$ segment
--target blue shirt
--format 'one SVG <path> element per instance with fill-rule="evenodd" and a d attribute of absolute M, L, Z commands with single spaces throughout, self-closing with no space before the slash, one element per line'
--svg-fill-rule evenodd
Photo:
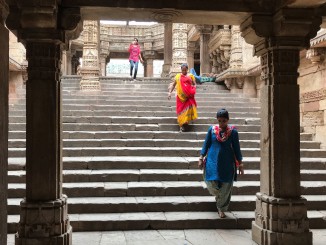
<path fill-rule="evenodd" d="M 219 142 L 217 139 L 215 134 L 212 130 L 213 126 L 210 126 L 207 133 L 204 144 L 201 151 L 201 155 L 206 156 L 207 153 L 205 176 L 206 180 L 216 180 L 222 182 L 231 182 L 233 181 L 236 169 L 235 168 L 235 157 L 238 161 L 242 161 L 242 155 L 241 153 L 239 139 L 237 130 L 234 128 L 229 138 L 224 142 Z"/>

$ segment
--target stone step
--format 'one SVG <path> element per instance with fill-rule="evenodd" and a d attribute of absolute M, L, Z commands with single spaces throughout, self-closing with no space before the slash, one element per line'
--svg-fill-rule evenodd
<path fill-rule="evenodd" d="M 117 131 L 113 132 L 103 131 L 63 131 L 63 138 L 66 139 L 131 139 L 135 138 L 150 139 L 179 139 L 200 140 L 204 140 L 207 132 L 193 132 L 181 133 L 174 131 L 175 132 L 148 131 Z M 243 140 L 260 140 L 260 132 L 239 132 L 239 138 Z M 26 139 L 26 131 L 9 131 L 9 139 Z M 300 133 L 300 141 L 312 141 L 312 134 L 308 133 Z"/>
<path fill-rule="evenodd" d="M 209 211 L 216 212 L 216 204 L 214 196 L 147 196 L 145 197 L 81 197 L 83 198 L 75 197 L 68 198 L 69 214 L 77 214 L 88 213 L 92 214 L 101 213 L 120 213 L 124 212 L 128 213 L 133 212 L 162 212 Z M 228 211 L 255 211 L 256 196 L 254 195 L 233 195 L 231 201 Z M 322 195 L 307 195 L 302 197 L 307 198 L 307 210 L 325 210 L 326 197 Z M 20 214 L 20 206 L 21 198 L 8 198 L 8 215 Z"/>
<path fill-rule="evenodd" d="M 136 95 L 128 95 L 114 94 L 110 96 L 99 95 L 90 97 L 77 95 L 67 97 L 63 97 L 62 102 L 64 104 L 75 104 L 76 102 L 79 104 L 103 104 L 111 102 L 117 100 L 147 101 L 147 102 L 158 101 L 163 102 L 167 100 L 167 95 L 162 93 L 156 96 L 152 96 L 146 95 L 148 96 Z M 240 101 L 244 103 L 249 102 L 254 102 L 258 103 L 257 99 L 253 98 L 245 98 L 216 95 L 208 97 L 206 94 L 200 94 L 196 96 L 196 103 L 203 103 L 212 101 L 219 102 L 235 102 Z M 22 104 L 26 104 L 26 100 L 27 99 L 23 98 L 19 100 Z"/>
<path fill-rule="evenodd" d="M 155 156 L 151 157 L 147 156 L 140 157 L 124 156 L 116 157 L 118 156 L 100 157 L 91 157 L 88 156 L 84 157 L 63 157 L 63 168 L 67 170 L 119 170 L 124 169 L 128 170 L 151 169 L 198 169 L 197 165 L 198 163 L 198 156 L 194 157 L 164 157 L 164 158 Z M 306 170 L 326 170 L 326 158 L 301 158 L 300 161 L 301 169 Z M 9 166 L 8 164 L 9 170 L 25 170 L 25 158 L 8 158 Z M 260 168 L 260 157 L 244 157 L 243 162 L 247 169 L 254 169 L 256 170 Z"/>
<path fill-rule="evenodd" d="M 117 123 L 122 124 L 128 122 L 128 123 L 143 124 L 174 124 L 176 121 L 176 117 L 157 117 L 159 116 L 151 117 L 141 117 L 119 116 L 96 116 L 92 117 L 84 116 L 79 117 L 77 116 L 64 116 L 62 120 L 64 124 L 65 123 L 92 123 L 90 124 L 105 123 L 115 124 Z M 231 118 L 228 124 L 247 125 L 260 125 L 260 118 Z M 210 117 L 201 117 L 196 120 L 196 124 L 213 124 L 217 120 Z M 15 117 L 9 117 L 10 123 L 25 123 L 27 117 L 23 116 L 19 117 L 15 116 Z"/>
<path fill-rule="evenodd" d="M 129 105 L 118 105 L 120 106 L 114 105 L 77 105 L 79 104 L 71 105 L 63 105 L 63 110 L 68 110 L 101 111 L 105 110 L 118 111 L 138 111 L 136 110 L 143 111 L 160 111 L 175 112 L 176 110 L 175 103 L 169 106 L 159 105 L 155 106 L 151 105 L 136 105 L 133 103 Z M 250 107 L 246 105 L 240 105 L 238 106 L 228 106 L 227 108 L 229 112 L 260 112 L 260 105 Z M 220 106 L 201 106 L 197 109 L 199 113 L 204 112 L 216 113 L 219 108 L 225 107 L 225 104 Z M 27 106 L 18 104 L 14 106 L 14 110 L 25 110 Z"/>
<path fill-rule="evenodd" d="M 226 218 L 221 219 L 216 211 L 212 212 L 198 212 L 186 211 L 184 212 L 144 212 L 122 213 L 74 214 L 70 214 L 70 222 L 75 232 L 82 231 L 102 231 L 125 230 L 135 230 L 170 229 L 243 229 L 250 229 L 255 216 L 254 211 L 234 211 L 226 213 Z M 325 211 L 321 210 L 322 211 L 308 211 L 309 224 L 309 228 L 314 229 L 322 229 L 326 228 L 326 223 L 323 218 L 325 215 Z M 13 233 L 17 231 L 19 219 L 19 215 L 8 215 L 8 232 Z"/>
<path fill-rule="evenodd" d="M 99 182 L 103 181 L 116 182 L 120 182 L 122 178 L 125 181 L 139 181 L 143 182 L 150 181 L 201 181 L 203 178 L 203 171 L 198 169 L 109 169 L 93 170 L 89 169 L 85 170 L 63 170 L 63 180 L 65 183 L 82 182 Z M 301 181 L 326 181 L 326 170 L 301 170 Z M 245 175 L 238 175 L 238 181 L 260 181 L 260 170 L 247 169 L 251 167 L 246 164 Z M 8 183 L 25 183 L 26 179 L 25 170 L 8 171 Z"/>
<path fill-rule="evenodd" d="M 63 183 L 63 193 L 70 197 L 115 197 L 126 196 L 130 197 L 145 196 L 205 196 L 209 195 L 206 185 L 203 181 L 155 181 L 137 182 L 130 181 L 132 182 L 89 182 L 67 183 Z M 259 192 L 260 182 L 258 181 L 240 181 L 234 183 L 232 194 L 235 195 L 254 195 Z M 301 181 L 301 191 L 302 195 L 326 195 L 326 181 Z M 21 198 L 25 196 L 25 184 L 21 183 L 8 183 L 8 198 Z"/>
<path fill-rule="evenodd" d="M 114 100 L 98 101 L 94 100 L 93 103 L 84 102 L 77 100 L 63 101 L 62 107 L 66 109 L 70 107 L 76 106 L 80 107 L 85 106 L 86 108 L 92 106 L 104 107 L 107 106 L 119 106 L 119 107 L 123 105 L 128 106 L 135 106 L 141 107 L 149 105 L 153 107 L 158 107 L 158 109 L 163 106 L 168 108 L 175 107 L 175 100 L 163 100 L 161 101 L 157 100 L 153 101 L 145 100 L 124 100 L 120 99 L 118 100 Z M 241 107 L 260 107 L 260 103 L 256 102 L 230 101 L 216 100 L 210 101 L 197 101 L 198 110 L 205 107 L 214 107 L 215 109 L 216 112 L 218 108 Z M 25 101 L 21 101 L 15 105 L 15 108 L 19 108 L 26 107 Z"/>
<path fill-rule="evenodd" d="M 146 147 L 202 147 L 204 139 L 200 140 L 174 139 L 63 139 L 63 146 L 66 147 L 137 147 L 141 146 Z M 26 148 L 26 139 L 9 139 L 9 148 Z M 240 140 L 240 146 L 247 148 L 260 148 L 260 140 Z M 316 149 L 320 148 L 320 142 L 306 141 L 301 141 L 300 144 L 301 149 Z"/>
<path fill-rule="evenodd" d="M 144 156 L 159 156 L 163 157 L 167 156 L 186 157 L 190 157 L 199 156 L 201 147 L 63 147 L 63 156 L 73 157 L 82 156 Z M 326 149 L 300 149 L 300 157 L 322 158 L 326 157 Z M 260 157 L 260 148 L 243 148 L 242 146 L 241 150 L 243 157 Z M 25 157 L 25 148 L 9 148 L 8 153 L 9 157 Z"/>
<path fill-rule="evenodd" d="M 63 130 L 66 131 L 170 131 L 179 132 L 179 127 L 176 123 L 174 124 L 163 123 L 155 124 L 145 124 L 147 123 L 136 124 L 127 122 L 123 123 L 93 123 L 92 124 L 88 123 L 63 123 Z M 260 125 L 240 125 L 234 124 L 239 131 L 246 132 L 260 132 Z M 206 132 L 211 125 L 212 124 L 194 124 L 189 126 L 189 131 L 192 132 Z M 9 131 L 23 131 L 27 128 L 25 123 L 10 123 L 9 126 Z"/>
<path fill-rule="evenodd" d="M 172 117 L 176 118 L 176 112 L 174 111 L 133 111 L 129 110 L 129 111 L 105 110 L 99 110 L 95 111 L 87 110 L 63 110 L 63 117 L 69 116 L 82 117 L 86 117 L 84 116 L 91 117 L 112 116 L 116 116 L 139 117 Z M 229 112 L 230 118 L 260 118 L 260 112 Z M 9 120 L 12 117 L 26 117 L 26 110 L 11 110 L 9 113 Z M 217 113 L 215 112 L 198 112 L 198 117 L 200 118 L 204 117 L 215 118 Z"/>

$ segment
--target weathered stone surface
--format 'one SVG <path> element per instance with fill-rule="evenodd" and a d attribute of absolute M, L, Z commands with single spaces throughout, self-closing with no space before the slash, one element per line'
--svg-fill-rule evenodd
<path fill-rule="evenodd" d="M 8 150 L 8 104 L 9 94 L 8 96 L 9 88 L 9 33 L 4 25 L 3 21 L 8 13 L 8 7 L 4 1 L 0 1 L 0 43 L 1 47 L 0 52 L 0 61 L 1 65 L 0 74 L 0 136 L 0 153 L 1 151 L 0 160 L 0 189 L 2 190 L 0 193 L 0 224 L 6 224 L 7 207 L 6 209 L 7 189 Z M 5 225 L 1 225 L 0 232 L 0 244 L 6 244 L 7 238 L 7 228 Z"/>

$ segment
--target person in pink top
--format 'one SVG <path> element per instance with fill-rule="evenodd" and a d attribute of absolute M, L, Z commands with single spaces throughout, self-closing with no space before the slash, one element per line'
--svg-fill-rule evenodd
<path fill-rule="evenodd" d="M 132 77 L 135 81 L 137 75 L 139 59 L 143 64 L 143 58 L 142 60 L 140 46 L 138 43 L 138 39 L 134 37 L 134 41 L 130 44 L 128 51 L 130 53 L 129 57 L 130 67 L 130 76 L 132 80 Z M 134 70 L 134 75 L 132 75 L 133 73 L 133 68 Z"/>

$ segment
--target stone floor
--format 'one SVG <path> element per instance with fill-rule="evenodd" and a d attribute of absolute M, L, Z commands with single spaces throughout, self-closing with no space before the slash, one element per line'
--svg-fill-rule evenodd
<path fill-rule="evenodd" d="M 220 230 L 159 230 L 137 231 L 123 231 L 101 232 L 77 232 L 73 233 L 73 245 L 84 245 L 82 244 L 91 245 L 204 245 L 239 245 L 237 244 L 246 245 L 251 245 L 256 244 L 251 239 L 251 230 Z M 312 230 L 314 239 L 313 245 L 326 245 L 326 229 L 322 230 L 316 230 Z M 8 237 L 8 245 L 14 245 L 14 235 L 10 234 Z"/>

